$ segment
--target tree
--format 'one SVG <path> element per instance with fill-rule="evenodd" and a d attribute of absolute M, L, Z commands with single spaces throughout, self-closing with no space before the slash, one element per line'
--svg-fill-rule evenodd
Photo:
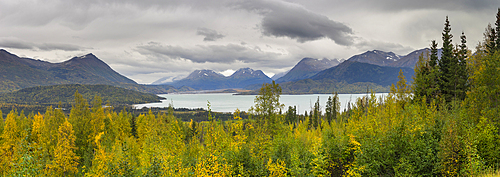
<path fill-rule="evenodd" d="M 430 57 L 424 57 L 424 56 L 423 52 L 419 57 L 419 58 L 414 69 L 415 75 L 414 73 L 413 79 L 412 88 L 414 95 L 414 97 L 420 99 L 424 98 L 429 99 L 430 95 L 429 90 L 432 84 L 431 81 L 432 83 L 430 76 L 431 69 L 430 62 L 428 59 Z"/>
<path fill-rule="evenodd" d="M 461 43 L 457 52 L 458 63 L 458 67 L 456 71 L 457 73 L 456 80 L 456 89 L 455 93 L 457 99 L 461 100 L 465 99 L 466 93 L 468 89 L 468 74 L 467 67 L 468 49 L 466 45 L 466 37 L 463 31 L 461 37 L 460 35 L 461 41 Z"/>
<path fill-rule="evenodd" d="M 14 156 L 17 150 L 17 146 L 21 138 L 20 136 L 21 130 L 20 130 L 16 120 L 18 116 L 17 115 L 17 111 L 13 110 L 7 115 L 7 116 L 5 120 L 5 125 L 4 130 L 1 137 L 2 137 L 3 141 L 2 145 L 0 148 L 1 157 L 0 172 L 4 174 L 9 171 L 11 167 L 11 163 L 17 160 L 18 159 Z"/>
<path fill-rule="evenodd" d="M 319 95 L 317 99 L 317 100 L 314 105 L 312 117 L 313 124 L 314 128 L 318 128 L 318 127 L 320 124 L 321 119 L 322 115 L 320 106 L 319 101 Z"/>
<path fill-rule="evenodd" d="M 452 100 L 454 94 L 455 82 L 455 73 L 456 65 L 455 58 L 453 54 L 453 48 L 452 39 L 453 35 L 449 32 L 451 32 L 450 22 L 449 24 L 448 15 L 446 18 L 444 28 L 442 35 L 443 44 L 441 60 L 439 62 L 440 76 L 440 80 L 439 84 L 440 92 L 446 101 L 448 102 Z"/>
<path fill-rule="evenodd" d="M 75 145 L 76 138 L 74 134 L 73 126 L 67 120 L 58 128 L 58 142 L 55 151 L 55 155 L 54 159 L 52 163 L 49 167 L 56 175 L 62 176 L 66 176 L 71 175 L 76 173 L 78 169 L 77 167 L 79 158 L 75 152 L 74 152 L 77 148 Z"/>
<path fill-rule="evenodd" d="M 340 103 L 339 99 L 338 94 L 339 93 L 335 92 L 333 93 L 333 97 L 331 96 L 330 95 L 326 104 L 325 113 L 326 119 L 330 125 L 333 120 L 337 120 L 338 114 L 339 116 L 340 107 Z"/>
<path fill-rule="evenodd" d="M 495 41 L 496 51 L 500 50 L 500 9 L 499 7 L 496 15 L 496 19 L 495 26 L 496 24 L 495 37 L 496 37 L 494 41 Z"/>
<path fill-rule="evenodd" d="M 265 83 L 262 87 L 259 92 L 259 95 L 254 99 L 255 105 L 254 110 L 258 115 L 260 118 L 259 117 L 258 121 L 269 121 L 273 122 L 276 117 L 276 115 L 279 111 L 279 110 L 283 108 L 284 105 L 279 102 L 280 97 L 282 90 L 280 86 L 273 81 L 271 84 Z"/>
<path fill-rule="evenodd" d="M 76 154 L 81 158 L 81 164 L 91 168 L 91 164 L 93 156 L 93 152 L 92 142 L 89 138 L 92 132 L 91 123 L 92 119 L 91 118 L 91 114 L 87 100 L 83 98 L 83 96 L 76 91 L 75 94 L 75 101 L 73 105 L 68 120 L 71 125 L 74 125 L 74 135 L 77 137 L 75 142 L 77 147 L 80 147 L 76 150 Z"/>

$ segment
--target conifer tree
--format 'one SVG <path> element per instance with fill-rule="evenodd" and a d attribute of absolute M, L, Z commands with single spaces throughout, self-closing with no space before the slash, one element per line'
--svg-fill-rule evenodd
<path fill-rule="evenodd" d="M 422 53 L 419 57 L 419 58 L 414 69 L 415 75 L 414 73 L 413 79 L 412 88 L 415 98 L 421 99 L 424 98 L 429 99 L 430 95 L 429 91 L 431 83 L 430 72 L 430 68 L 429 64 L 428 57 L 424 57 L 424 53 Z"/>
<path fill-rule="evenodd" d="M 77 149 L 75 144 L 76 138 L 74 134 L 73 127 L 67 120 L 58 128 L 58 142 L 55 150 L 55 154 L 53 162 L 48 166 L 56 175 L 61 176 L 65 176 L 72 175 L 76 173 L 78 169 L 77 168 L 79 158 L 75 152 L 73 151 Z"/>
<path fill-rule="evenodd" d="M 451 101 L 454 95 L 455 85 L 455 71 L 456 67 L 455 58 L 453 54 L 453 50 L 452 37 L 450 24 L 447 15 L 445 22 L 444 29 L 442 35 L 443 44 L 441 60 L 439 61 L 440 77 L 439 75 L 440 80 L 439 85 L 441 95 L 442 95 L 447 102 Z"/>
<path fill-rule="evenodd" d="M 458 81 L 457 84 L 458 85 L 456 91 L 457 98 L 460 100 L 464 99 L 466 95 L 466 91 L 468 90 L 467 81 L 468 83 L 467 59 L 468 55 L 468 50 L 466 44 L 466 37 L 463 31 L 461 37 L 460 35 L 461 41 L 461 43 L 457 52 L 458 63 L 457 76 L 456 76 Z"/>
<path fill-rule="evenodd" d="M 496 15 L 496 19 L 495 26 L 496 24 L 495 37 L 496 37 L 494 41 L 495 41 L 496 51 L 499 51 L 500 49 L 500 9 L 499 7 Z"/>

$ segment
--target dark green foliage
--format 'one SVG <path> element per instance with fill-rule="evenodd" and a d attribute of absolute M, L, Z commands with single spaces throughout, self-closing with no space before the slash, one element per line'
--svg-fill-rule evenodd
<path fill-rule="evenodd" d="M 450 33 L 451 29 L 448 17 L 446 17 L 444 31 L 443 29 L 442 37 L 443 43 L 441 60 L 439 61 L 440 77 L 440 81 L 439 83 L 441 94 L 448 102 L 452 100 L 454 93 L 454 86 L 455 86 L 454 82 L 456 65 L 455 58 L 453 54 L 453 48 L 452 39 L 453 35 Z"/>
<path fill-rule="evenodd" d="M 100 95 L 104 102 L 108 102 L 113 105 L 128 104 L 136 104 L 152 102 L 159 102 L 161 98 L 155 95 L 143 93 L 107 85 L 87 85 L 72 84 L 68 85 L 40 86 L 30 88 L 22 89 L 18 91 L 10 93 L 0 94 L 0 102 L 22 104 L 57 104 L 60 102 L 64 104 L 71 104 L 73 101 L 75 91 L 78 91 L 86 100 L 93 100 L 94 95 Z"/>
<path fill-rule="evenodd" d="M 333 95 L 333 97 L 329 96 L 325 107 L 325 117 L 329 125 L 330 123 L 331 125 L 332 121 L 336 121 L 338 117 L 340 109 L 340 103 L 338 95 L 338 93 L 334 92 Z"/>
<path fill-rule="evenodd" d="M 289 106 L 287 111 L 286 114 L 285 119 L 286 123 L 290 124 L 294 124 L 298 122 L 298 118 L 296 106 Z"/>

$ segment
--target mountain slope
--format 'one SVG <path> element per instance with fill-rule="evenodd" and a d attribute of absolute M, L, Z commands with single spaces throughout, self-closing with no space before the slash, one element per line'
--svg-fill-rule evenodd
<path fill-rule="evenodd" d="M 90 85 L 69 84 L 65 85 L 41 86 L 26 88 L 13 92 L 0 94 L 0 102 L 6 103 L 25 104 L 31 105 L 34 104 L 57 104 L 60 102 L 63 104 L 71 104 L 74 100 L 74 95 L 77 90 L 86 99 L 91 101 L 96 95 L 100 96 L 104 104 L 108 102 L 113 105 L 124 104 L 137 104 L 151 102 L 159 102 L 161 98 L 153 94 L 148 94 L 117 87 L 106 85 Z"/>
<path fill-rule="evenodd" d="M 227 77 L 227 79 L 231 88 L 243 88 L 249 85 L 258 84 L 269 83 L 273 80 L 266 75 L 260 70 L 255 70 L 248 68 L 241 68 L 231 75 L 231 76 Z"/>
<path fill-rule="evenodd" d="M 270 83 L 272 80 L 260 70 L 255 70 L 248 68 L 241 68 L 231 75 L 232 76 L 226 77 L 219 73 L 217 73 L 211 70 L 196 70 L 187 77 L 183 79 L 172 82 L 166 84 L 176 87 L 180 87 L 185 86 L 200 90 L 210 90 L 230 88 L 243 88 L 249 85 L 255 84 Z"/>
<path fill-rule="evenodd" d="M 335 67 L 322 71 L 316 75 L 310 78 L 313 80 L 320 80 L 329 79 L 339 81 L 344 81 L 348 83 L 369 82 L 377 84 L 383 86 L 390 86 L 391 84 L 395 84 L 398 80 L 399 71 L 402 70 L 408 82 L 410 81 L 414 73 L 413 69 L 409 68 L 403 68 L 393 67 L 381 66 L 365 63 L 350 61 L 346 61 L 341 64 Z"/>
<path fill-rule="evenodd" d="M 211 70 L 195 70 L 189 75 L 185 78 L 171 83 L 169 85 L 176 87 L 181 87 L 185 86 L 190 87 L 194 89 L 201 90 L 211 90 L 225 88 L 229 88 L 229 86 L 224 75 L 215 72 Z"/>
<path fill-rule="evenodd" d="M 67 61 L 60 63 L 54 63 L 26 58 L 21 58 L 2 49 L 0 49 L 0 79 L 0 92 L 8 92 L 28 87 L 41 86 L 64 84 L 102 84 L 118 86 L 120 85 L 127 84 L 138 85 L 134 81 L 121 75 L 108 66 L 107 64 L 100 60 L 92 54 L 79 57 L 75 57 Z"/>
<path fill-rule="evenodd" d="M 305 79 L 309 78 L 314 75 L 321 71 L 337 65 L 341 62 L 337 60 L 322 59 L 322 60 L 310 58 L 304 58 L 293 67 L 287 74 L 280 78 L 275 81 L 279 83 L 298 80 Z"/>
<path fill-rule="evenodd" d="M 416 63 L 418 62 L 419 55 L 420 56 L 423 52 L 424 56 L 426 56 L 426 52 L 429 52 L 429 56 L 430 54 L 430 49 L 428 48 L 423 48 L 425 49 L 416 50 L 403 57 L 401 57 L 401 59 L 390 64 L 387 66 L 398 67 L 405 67 L 414 68 Z M 438 49 L 438 58 L 440 59 L 442 51 L 442 49 Z"/>
<path fill-rule="evenodd" d="M 364 63 L 367 63 L 375 65 L 383 66 L 387 66 L 392 63 L 399 60 L 400 58 L 401 57 L 397 55 L 392 52 L 386 52 L 378 50 L 374 50 L 372 51 L 368 51 L 364 53 L 357 55 L 355 55 L 349 58 L 348 61 L 352 61 Z"/>

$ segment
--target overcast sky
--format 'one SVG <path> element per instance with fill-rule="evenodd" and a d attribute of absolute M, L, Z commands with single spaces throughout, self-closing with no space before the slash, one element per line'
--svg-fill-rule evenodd
<path fill-rule="evenodd" d="M 497 9 L 500 5 L 500 0 L 353 0 L 219 0 L 215 1 L 203 0 L 31 0 L 0 0 L 0 47 L 20 56 L 40 59 L 52 62 L 61 62 L 76 56 L 92 53 L 107 63 L 116 71 L 140 83 L 150 83 L 163 77 L 185 76 L 197 69 L 211 69 L 227 75 L 242 67 L 249 67 L 256 70 L 262 70 L 270 76 L 289 69 L 304 57 L 336 59 L 346 59 L 353 55 L 374 49 L 393 52 L 400 55 L 405 55 L 414 50 L 428 47 L 431 40 L 437 40 L 441 46 L 441 34 L 446 15 L 449 16 L 455 43 L 459 42 L 459 36 L 463 30 L 467 36 L 469 48 L 473 48 L 483 37 L 484 30 L 488 23 L 494 24 Z"/>

